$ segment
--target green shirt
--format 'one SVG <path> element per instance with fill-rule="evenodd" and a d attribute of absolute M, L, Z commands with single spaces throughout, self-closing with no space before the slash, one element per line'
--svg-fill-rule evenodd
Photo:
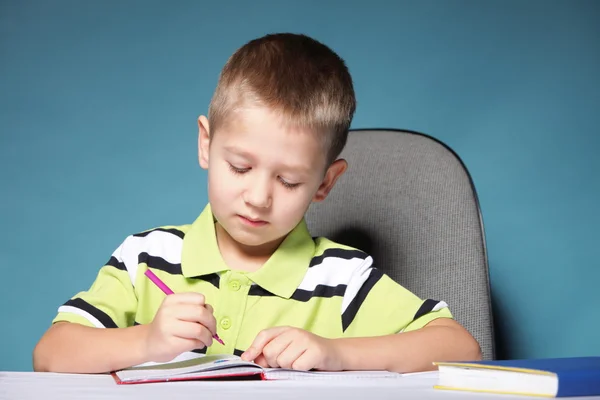
<path fill-rule="evenodd" d="M 215 342 L 206 350 L 206 354 L 225 353 L 239 354 L 248 348 L 262 329 L 285 325 L 297 327 L 327 338 L 378 336 L 415 330 L 440 317 L 453 318 L 444 301 L 422 300 L 374 267 L 372 258 L 363 252 L 322 238 L 312 239 L 304 221 L 300 222 L 263 266 L 255 272 L 231 270 L 222 259 L 217 243 L 212 212 L 208 205 L 192 225 L 162 227 L 127 237 L 101 269 L 89 290 L 79 293 L 60 307 L 53 322 L 66 321 L 102 328 L 126 327 L 151 322 L 166 295 L 143 274 L 149 268 L 175 292 L 198 292 L 204 295 L 207 303 L 213 306 L 218 334 L 226 345 Z"/>

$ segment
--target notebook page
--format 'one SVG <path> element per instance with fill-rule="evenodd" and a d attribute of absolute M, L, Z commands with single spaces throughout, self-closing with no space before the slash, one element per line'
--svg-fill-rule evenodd
<path fill-rule="evenodd" d="M 171 360 L 166 362 L 148 362 L 140 364 L 133 366 L 133 368 L 144 367 L 160 366 L 161 365 L 174 363 L 178 362 L 191 360 L 199 358 L 205 357 L 205 354 L 197 353 L 189 351 L 191 352 L 185 352 L 177 356 Z"/>
<path fill-rule="evenodd" d="M 232 355 L 211 355 L 198 358 L 149 366 L 138 367 L 134 367 L 115 372 L 115 373 L 122 381 L 156 379 L 161 379 L 186 374 L 192 374 L 201 375 L 203 372 L 213 370 L 221 370 L 224 374 L 224 370 L 241 366 L 260 369 L 259 366 L 251 362 L 242 361 L 239 357 Z"/>
<path fill-rule="evenodd" d="M 397 373 L 385 371 L 338 371 L 334 372 L 318 371 L 302 371 L 289 369 L 271 368 L 265 368 L 265 376 L 267 380 L 344 380 L 349 379 L 353 380 L 360 379 L 378 379 L 382 378 L 393 379 L 399 378 L 403 375 Z"/>

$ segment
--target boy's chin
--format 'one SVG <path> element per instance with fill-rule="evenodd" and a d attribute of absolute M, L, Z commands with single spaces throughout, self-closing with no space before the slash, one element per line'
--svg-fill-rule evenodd
<path fill-rule="evenodd" d="M 256 247 L 267 246 L 276 240 L 270 240 L 266 238 L 249 237 L 248 235 L 237 235 L 232 238 L 240 244 L 245 246 L 252 247 Z"/>
<path fill-rule="evenodd" d="M 283 239 L 282 237 L 278 238 L 273 238 L 260 235 L 254 235 L 243 232 L 237 232 L 232 235 L 230 232 L 230 236 L 238 243 L 244 246 L 251 247 L 264 247 L 262 246 L 271 247 L 269 246 L 276 243 L 280 243 Z"/>

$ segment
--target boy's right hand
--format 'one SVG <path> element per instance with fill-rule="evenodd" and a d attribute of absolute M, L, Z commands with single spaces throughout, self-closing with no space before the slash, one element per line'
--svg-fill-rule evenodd
<path fill-rule="evenodd" d="M 145 349 L 147 357 L 150 361 L 159 362 L 169 361 L 184 352 L 210 346 L 213 340 L 212 336 L 216 333 L 216 321 L 213 314 L 213 308 L 205 302 L 204 295 L 197 293 L 177 293 L 166 296 L 153 320 L 148 326 L 145 341 Z"/>

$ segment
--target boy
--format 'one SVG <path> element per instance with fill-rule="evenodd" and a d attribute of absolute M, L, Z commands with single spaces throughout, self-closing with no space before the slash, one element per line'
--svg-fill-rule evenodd
<path fill-rule="evenodd" d="M 302 218 L 312 201 L 323 201 L 347 167 L 346 161 L 337 158 L 344 146 L 355 109 L 355 99 L 351 77 L 342 59 L 326 46 L 304 35 L 276 34 L 253 40 L 234 53 L 223 69 L 206 117 L 199 116 L 199 164 L 208 171 L 209 204 L 192 225 L 159 228 L 130 236 L 116 250 L 89 290 L 78 294 L 59 308 L 55 319 L 34 350 L 34 370 L 99 374 L 150 361 L 165 362 L 184 352 L 233 353 L 268 367 L 329 370 L 386 370 L 405 372 L 433 369 L 432 361 L 480 359 L 479 346 L 470 334 L 453 320 L 445 302 L 423 301 L 374 268 L 370 255 L 322 238 L 312 239 Z M 176 293 L 166 296 L 143 274 L 149 268 Z M 225 344 L 212 340 L 217 333 Z"/>

